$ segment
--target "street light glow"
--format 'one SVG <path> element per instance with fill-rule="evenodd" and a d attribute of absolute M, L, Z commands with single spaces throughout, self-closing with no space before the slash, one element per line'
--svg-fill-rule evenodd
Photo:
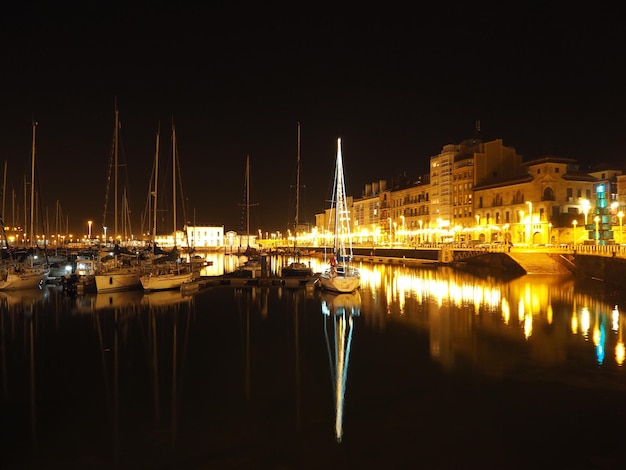
<path fill-rule="evenodd" d="M 590 204 L 589 200 L 585 199 L 582 199 L 581 201 L 582 209 L 584 214 L 585 220 L 585 227 L 588 223 L 588 213 L 590 208 Z"/>
<path fill-rule="evenodd" d="M 529 243 L 532 247 L 533 243 L 533 229 L 532 225 L 533 221 L 532 219 L 533 217 L 533 213 L 532 202 L 530 201 L 525 201 L 527 202 L 525 203 L 529 205 L 529 223 L 528 227 L 529 237 Z"/>

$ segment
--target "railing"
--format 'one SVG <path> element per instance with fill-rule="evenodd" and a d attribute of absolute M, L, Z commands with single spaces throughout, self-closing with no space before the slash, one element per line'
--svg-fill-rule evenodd
<path fill-rule="evenodd" d="M 487 252 L 496 252 L 505 253 L 509 252 L 526 253 L 534 252 L 541 253 L 591 255 L 626 259 L 626 245 L 598 245 L 586 244 L 532 245 L 496 243 L 469 244 L 465 243 L 438 243 L 434 242 L 417 244 L 396 242 L 392 244 L 386 243 L 377 244 L 352 242 L 353 248 L 366 248 L 371 250 L 380 249 L 415 250 L 449 249 L 457 252 L 464 251 L 470 252 L 474 255 Z M 301 245 L 300 249 L 315 250 L 323 249 L 323 245 L 317 246 L 309 246 Z M 270 246 L 273 248 L 292 248 L 292 245 L 284 246 L 280 244 Z"/>
<path fill-rule="evenodd" d="M 522 244 L 511 245 L 500 243 L 467 244 L 463 243 L 423 243 L 410 245 L 396 244 L 392 246 L 386 245 L 375 246 L 382 248 L 409 249 L 441 249 L 445 248 L 457 251 L 486 252 L 535 252 L 561 254 L 575 254 L 601 256 L 609 257 L 626 258 L 626 245 L 608 245 L 568 244 L 552 245 L 548 244 L 544 245 L 520 245 Z M 361 244 L 353 243 L 354 247 L 372 247 L 372 244 Z"/>

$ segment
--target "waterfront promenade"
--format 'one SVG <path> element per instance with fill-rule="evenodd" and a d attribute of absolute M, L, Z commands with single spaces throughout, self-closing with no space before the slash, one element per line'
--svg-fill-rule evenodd
<path fill-rule="evenodd" d="M 447 265 L 463 269 L 486 271 L 496 274 L 512 275 L 533 274 L 573 274 L 582 278 L 588 278 L 618 284 L 626 275 L 626 246 L 620 245 L 563 244 L 558 246 L 544 245 L 521 245 L 483 244 L 472 247 L 455 244 L 424 244 L 416 246 L 367 246 L 355 244 L 353 249 L 355 261 L 412 265 Z M 324 247 L 302 247 L 303 251 L 322 252 Z"/>

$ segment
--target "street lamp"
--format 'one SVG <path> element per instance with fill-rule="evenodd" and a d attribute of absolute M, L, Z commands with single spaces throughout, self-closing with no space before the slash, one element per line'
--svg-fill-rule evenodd
<path fill-rule="evenodd" d="M 534 245 L 533 244 L 533 230 L 532 226 L 533 220 L 532 222 L 533 214 L 532 201 L 527 201 L 526 202 L 529 206 L 529 240 L 528 238 L 530 246 Z"/>
<path fill-rule="evenodd" d="M 419 224 L 419 228 L 420 232 L 419 237 L 419 242 L 420 244 L 423 243 L 423 234 L 422 230 L 423 226 L 423 220 L 419 220 L 418 222 Z"/>
<path fill-rule="evenodd" d="M 578 223 L 577 220 L 574 220 L 572 221 L 574 233 L 573 236 L 573 240 L 575 246 L 576 244 L 576 228 Z"/>
<path fill-rule="evenodd" d="M 91 240 L 92 236 L 92 225 L 93 223 L 90 219 L 88 222 L 88 239 Z"/>
<path fill-rule="evenodd" d="M 620 225 L 620 244 L 624 243 L 623 242 L 622 222 L 624 215 L 623 211 L 619 211 L 617 215 L 619 219 Z"/>
<path fill-rule="evenodd" d="M 589 200 L 585 199 L 582 199 L 581 201 L 582 209 L 584 214 L 585 220 L 585 227 L 588 223 L 588 213 L 590 208 L 590 204 Z"/>
<path fill-rule="evenodd" d="M 548 235 L 549 235 L 548 239 L 548 243 L 551 244 L 552 244 L 551 233 L 552 228 L 552 224 L 550 221 L 548 224 Z"/>
<path fill-rule="evenodd" d="M 596 247 L 599 243 L 599 225 L 600 217 L 596 215 L 594 219 L 595 223 L 596 240 L 595 241 Z"/>

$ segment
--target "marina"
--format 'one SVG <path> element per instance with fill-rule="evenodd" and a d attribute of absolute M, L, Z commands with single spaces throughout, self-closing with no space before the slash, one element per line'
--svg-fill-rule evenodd
<path fill-rule="evenodd" d="M 362 9 L 345 2 L 330 5 L 212 2 L 103 8 L 47 2 L 11 2 L 3 9 L 2 150 L 4 161 L 0 214 L 0 470 L 99 469 L 403 470 L 408 469 L 625 469 L 626 371 L 626 179 L 622 102 L 626 61 L 615 55 L 625 31 L 619 4 L 584 9 L 547 2 L 535 5 L 429 4 L 426 16 L 385 5 Z"/>
<path fill-rule="evenodd" d="M 607 290 L 602 282 L 578 282 L 571 276 L 527 274 L 509 280 L 477 276 L 445 266 L 407 266 L 396 263 L 360 263 L 362 286 L 355 294 L 335 294 L 309 287 L 313 280 L 299 280 L 298 287 L 280 284 L 288 278 L 230 278 L 224 275 L 208 276 L 197 289 L 148 292 L 142 290 L 65 295 L 60 285 L 25 291 L 0 292 L 0 349 L 3 353 L 0 404 L 0 467 L 9 469 L 74 467 L 131 468 L 242 468 L 407 468 L 418 464 L 427 468 L 528 468 L 538 460 L 560 468 L 620 468 L 626 409 L 621 399 L 626 390 L 623 332 L 626 324 L 625 299 Z M 579 442 L 576 453 L 571 452 L 571 442 Z M 597 444 L 597 433 L 603 433 L 602 445 Z M 226 257 L 215 262 L 229 267 Z"/>

